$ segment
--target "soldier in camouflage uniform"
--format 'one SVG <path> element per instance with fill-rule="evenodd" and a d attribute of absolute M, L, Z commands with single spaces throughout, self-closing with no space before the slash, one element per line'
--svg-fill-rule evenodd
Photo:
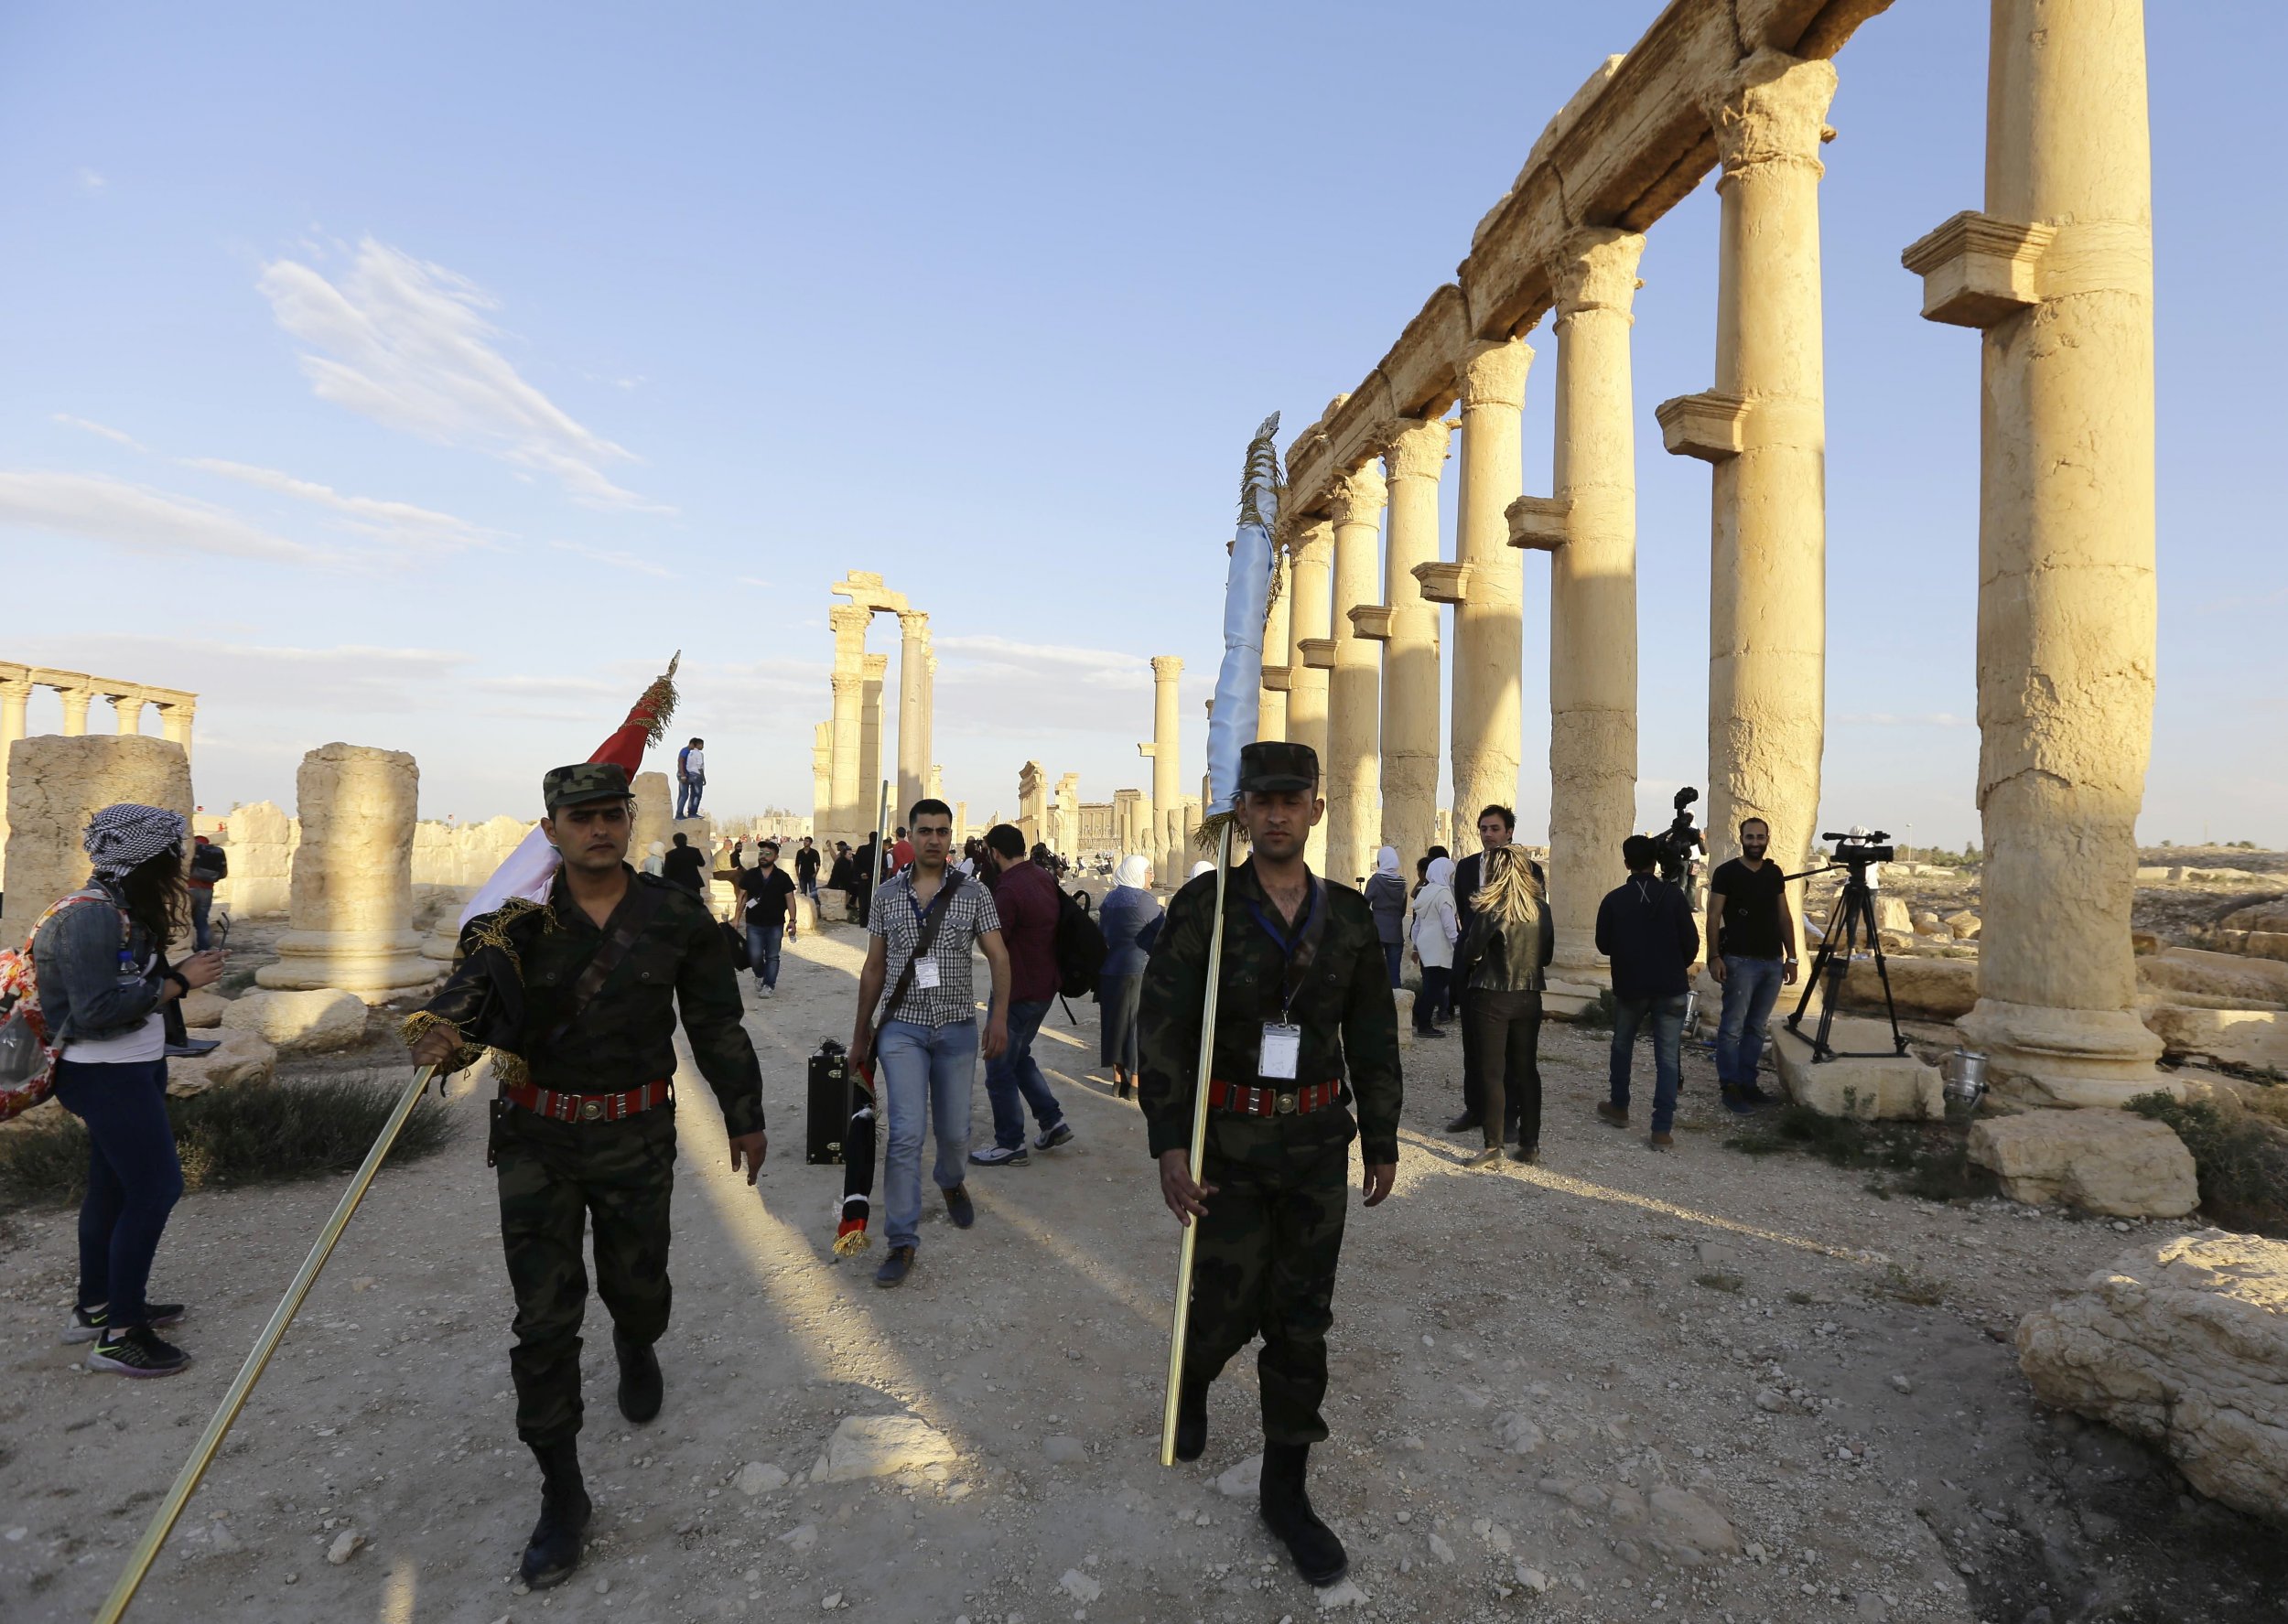
<path fill-rule="evenodd" d="M 1176 1438 L 1178 1458 L 1196 1460 L 1205 1448 L 1207 1389 L 1232 1356 L 1260 1332 L 1258 1369 L 1265 1444 L 1260 1506 L 1264 1519 L 1312 1584 L 1333 1584 L 1348 1567 L 1341 1542 L 1312 1512 L 1304 1487 L 1309 1447 L 1329 1436 L 1319 1413 L 1327 1381 L 1325 1339 L 1345 1217 L 1350 1141 L 1362 1140 L 1365 1206 L 1377 1206 L 1394 1184 L 1401 1092 L 1396 1006 L 1372 913 L 1360 893 L 1308 873 L 1303 841 L 1323 813 L 1316 754 L 1304 745 L 1259 741 L 1242 749 L 1237 814 L 1253 847 L 1250 859 L 1228 873 L 1203 1178 L 1194 1185 L 1187 1166 L 1216 881 L 1211 874 L 1193 878 L 1171 899 L 1146 971 L 1141 995 L 1139 1097 L 1166 1202 L 1181 1223 L 1200 1223 Z"/>
<path fill-rule="evenodd" d="M 544 780 L 545 831 L 564 859 L 545 904 L 517 901 L 470 920 L 462 932 L 463 964 L 435 999 L 406 1022 L 415 1060 L 453 1070 L 491 1048 L 503 1094 L 493 1103 L 488 1160 L 496 1167 L 504 1249 L 517 1305 L 512 1364 L 520 1435 L 543 1468 L 543 1509 L 521 1563 L 521 1577 L 534 1588 L 558 1583 L 576 1568 L 590 1509 L 575 1447 L 582 1418 L 579 1334 L 588 1292 L 582 1234 L 592 1216 L 598 1291 L 612 1318 L 621 1414 L 639 1425 L 658 1414 L 664 1386 L 653 1344 L 669 1323 L 669 1212 L 676 1141 L 671 1091 L 678 1007 L 698 1068 L 719 1100 L 734 1166 L 753 1183 L 767 1149 L 758 1060 L 745 1029 L 732 962 L 722 930 L 700 898 L 626 866 L 632 802 L 625 770 L 607 762 L 552 769 Z"/>

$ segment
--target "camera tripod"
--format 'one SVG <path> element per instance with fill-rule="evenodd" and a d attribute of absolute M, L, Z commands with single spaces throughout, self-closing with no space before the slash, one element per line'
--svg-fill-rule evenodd
<path fill-rule="evenodd" d="M 1829 1042 L 1833 1018 L 1862 927 L 1872 954 L 1896 1055 L 1908 1053 L 1908 1040 L 1900 1031 L 1875 916 L 1873 889 L 1868 882 L 1866 863 L 1845 864 L 1847 877 L 1813 961 L 1796 1009 L 1785 1019 L 1786 1029 L 1800 1034 L 1800 1025 L 1811 997 L 1824 975 L 1828 982 L 1820 1016 L 1811 1043 L 1814 1064 L 1838 1058 L 1890 1058 L 1878 1051 L 1838 1051 Z M 1784 877 L 1789 881 L 1835 870 L 1836 864 L 1824 868 Z"/>

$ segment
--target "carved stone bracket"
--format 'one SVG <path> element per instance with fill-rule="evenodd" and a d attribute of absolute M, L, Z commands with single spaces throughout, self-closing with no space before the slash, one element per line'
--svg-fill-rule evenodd
<path fill-rule="evenodd" d="M 1337 644 L 1335 639 L 1301 639 L 1298 644 L 1303 656 L 1303 662 L 1308 668 L 1333 671 L 1337 665 L 1336 653 Z"/>
<path fill-rule="evenodd" d="M 1284 693 L 1290 692 L 1292 684 L 1292 672 L 1290 666 L 1282 665 L 1266 665 L 1262 668 L 1260 685 L 1265 690 Z"/>
<path fill-rule="evenodd" d="M 1426 601 L 1445 604 L 1460 604 L 1466 600 L 1471 571 L 1469 564 L 1455 562 L 1436 562 L 1416 565 L 1411 572 L 1420 586 L 1421 595 Z"/>
<path fill-rule="evenodd" d="M 1394 610 L 1387 606 L 1362 606 L 1348 610 L 1348 617 L 1357 637 L 1364 640 L 1386 642 L 1391 639 Z"/>
<path fill-rule="evenodd" d="M 1743 447 L 1743 425 L 1748 403 L 1740 396 L 1716 392 L 1671 398 L 1657 406 L 1656 416 L 1663 431 L 1665 449 L 1671 454 L 1693 457 L 1714 463 L 1739 456 Z"/>
<path fill-rule="evenodd" d="M 1901 255 L 1905 268 L 1924 279 L 1923 317 L 1937 322 L 1983 329 L 2041 301 L 2037 285 L 2041 258 L 2056 233 L 2052 226 L 2013 222 L 1972 210 L 1964 210 L 1909 246 Z"/>
<path fill-rule="evenodd" d="M 1569 526 L 1572 502 L 1570 498 L 1521 496 L 1505 511 L 1509 525 L 1509 544 L 1515 548 L 1553 552 L 1570 539 Z"/>

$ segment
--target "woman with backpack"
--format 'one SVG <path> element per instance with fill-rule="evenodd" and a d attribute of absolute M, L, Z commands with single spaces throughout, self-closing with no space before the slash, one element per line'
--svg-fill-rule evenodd
<path fill-rule="evenodd" d="M 1108 950 L 1099 975 L 1097 996 L 1100 1006 L 1100 1061 L 1113 1070 L 1117 1099 L 1133 1099 L 1139 1070 L 1138 1014 L 1147 949 L 1138 936 L 1160 920 L 1162 910 L 1149 889 L 1150 867 L 1144 856 L 1125 855 L 1115 872 L 1115 885 L 1100 904 L 1097 918 Z"/>
<path fill-rule="evenodd" d="M 220 950 L 196 952 L 178 968 L 166 963 L 166 945 L 187 929 L 189 909 L 184 866 L 185 819 L 166 809 L 122 802 L 96 812 L 82 838 L 93 871 L 88 885 L 45 915 L 31 943 L 42 1019 L 59 1053 L 53 1072 L 53 1096 L 85 1124 L 91 1144 L 88 1186 L 80 1214 L 81 1282 L 66 1342 L 93 1341 L 86 1365 L 135 1377 L 167 1377 L 187 1367 L 190 1357 L 155 1334 L 184 1315 L 182 1305 L 149 1303 L 145 1296 L 154 1254 L 184 1184 L 166 1104 L 164 1006 L 220 978 L 225 956 Z"/>

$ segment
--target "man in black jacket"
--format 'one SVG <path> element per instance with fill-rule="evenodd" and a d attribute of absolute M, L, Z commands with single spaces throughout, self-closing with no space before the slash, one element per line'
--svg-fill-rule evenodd
<path fill-rule="evenodd" d="M 1458 928 L 1465 937 L 1470 928 L 1474 897 L 1484 883 L 1484 852 L 1514 843 L 1515 812 L 1506 805 L 1489 804 L 1481 811 L 1476 824 L 1482 850 L 1464 856 L 1456 865 L 1452 885 Z M 1452 1135 L 1479 1130 L 1484 1122 L 1484 1103 L 1478 1084 L 1484 1074 L 1476 1054 L 1476 1041 L 1467 1016 L 1468 989 L 1465 979 L 1458 974 L 1453 981 L 1455 1010 L 1462 1024 L 1464 1073 L 1462 1110 L 1443 1130 Z M 1546 894 L 1545 876 L 1539 866 L 1529 859 L 1527 866 Z"/>
<path fill-rule="evenodd" d="M 1700 947 L 1699 931 L 1682 888 L 1662 881 L 1656 873 L 1659 847 L 1648 837 L 1634 834 L 1624 843 L 1623 855 L 1631 877 L 1602 899 L 1595 930 L 1595 947 L 1610 960 L 1615 1017 L 1610 1054 L 1610 1101 L 1597 1105 L 1599 1118 L 1615 1126 L 1628 1126 L 1633 1048 L 1639 1028 L 1650 1023 L 1656 1060 L 1656 1086 L 1648 1145 L 1660 1152 L 1673 1148 L 1672 1124 L 1680 1076 L 1680 1043 L 1688 1000 L 1688 973 Z"/>

